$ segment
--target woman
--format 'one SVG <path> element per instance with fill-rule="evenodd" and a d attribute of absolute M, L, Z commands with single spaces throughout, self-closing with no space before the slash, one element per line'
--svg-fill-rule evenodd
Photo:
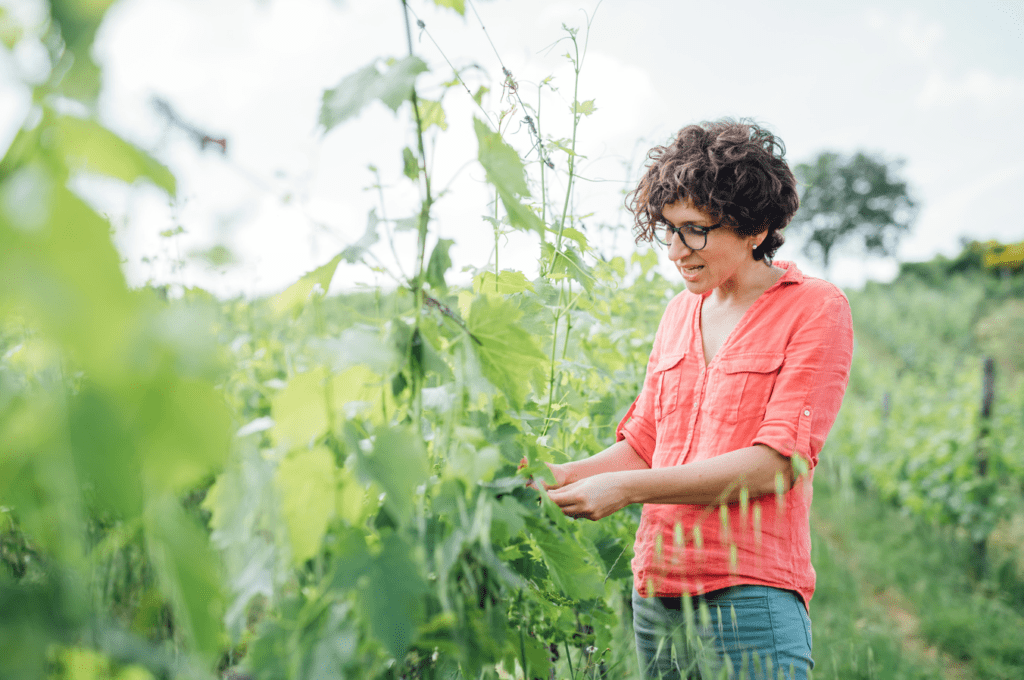
<path fill-rule="evenodd" d="M 657 331 L 642 390 L 617 429 L 617 443 L 589 459 L 551 466 L 555 481 L 548 495 L 570 516 L 600 519 L 632 503 L 644 503 L 635 543 L 633 609 L 638 658 L 646 678 L 717 677 L 724 665 L 731 677 L 776 678 L 780 668 L 788 677 L 805 678 L 812 665 L 809 606 L 816 578 L 810 562 L 809 514 L 813 468 L 842 401 L 852 357 L 852 323 L 847 299 L 834 285 L 803 275 L 792 263 L 771 261 L 783 240 L 782 231 L 799 207 L 795 178 L 785 162 L 782 142 L 756 125 L 723 121 L 685 127 L 668 147 L 655 147 L 649 154 L 650 166 L 629 199 L 637 239 L 664 243 L 687 288 L 670 301 Z"/>

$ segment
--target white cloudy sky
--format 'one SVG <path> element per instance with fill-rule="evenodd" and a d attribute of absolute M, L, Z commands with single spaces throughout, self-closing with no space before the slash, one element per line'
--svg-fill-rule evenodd
<path fill-rule="evenodd" d="M 906 161 L 904 172 L 922 208 L 914 232 L 901 244 L 901 259 L 919 260 L 957 252 L 960 237 L 1020 241 L 1024 229 L 1016 204 L 1024 186 L 1024 4 L 1021 0 L 844 2 L 813 0 L 758 1 L 594 0 L 477 0 L 475 5 L 503 63 L 514 73 L 524 100 L 536 107 L 539 82 L 551 75 L 557 91 L 545 90 L 540 101 L 543 132 L 567 135 L 573 82 L 565 40 L 562 24 L 581 28 L 594 16 L 579 84 L 579 100 L 595 99 L 598 111 L 579 128 L 579 150 L 586 158 L 575 210 L 596 215 L 584 223 L 623 223 L 620 194 L 648 148 L 687 123 L 724 116 L 753 117 L 784 138 L 792 163 L 808 160 L 819 150 L 863 150 Z M 272 292 L 328 259 L 362 234 L 369 209 L 380 204 L 369 163 L 381 169 L 388 218 L 407 217 L 415 210 L 415 189 L 401 175 L 401 149 L 415 141 L 407 109 L 396 115 L 379 103 L 326 134 L 316 126 L 322 91 L 375 59 L 408 53 L 400 0 L 123 0 L 109 13 L 94 50 L 106 74 L 100 112 L 108 125 L 167 163 L 180 179 L 175 202 L 146 187 L 82 186 L 113 220 L 130 280 L 201 285 L 226 295 Z M 488 208 L 471 120 L 479 112 L 462 89 L 454 88 L 443 96 L 451 128 L 429 140 L 436 184 L 451 188 L 437 208 L 433 234 L 456 240 L 455 267 L 483 267 L 493 258 L 493 235 L 481 216 Z M 423 96 L 437 98 L 451 71 L 444 57 L 460 68 L 476 64 L 464 75 L 471 87 L 486 83 L 494 91 L 484 106 L 494 114 L 502 108 L 500 62 L 471 10 L 465 19 L 426 0 L 408 0 L 430 35 L 413 27 L 415 52 L 433 69 L 418 81 Z M 152 96 L 167 99 L 184 119 L 228 141 L 228 156 L 198 149 L 155 112 Z M 830 276 L 844 286 L 893 275 L 895 264 L 851 252 L 840 258 Z M 501 267 L 532 270 L 537 238 L 513 235 L 501 243 Z M 217 269 L 188 254 L 219 244 L 232 249 L 238 263 Z M 385 278 L 362 267 L 342 265 L 335 285 L 387 283 Z M 625 228 L 599 237 L 604 248 L 628 253 L 631 243 Z M 820 274 L 792 239 L 778 255 Z M 521 150 L 529 148 L 527 129 L 515 121 L 506 137 Z M 403 233 L 397 257 L 406 258 L 415 234 Z M 17 120 L 17 106 L 7 104 L 0 114 Z M 179 225 L 185 232 L 169 239 L 158 235 Z M 390 249 L 381 248 L 380 258 L 391 263 Z"/>

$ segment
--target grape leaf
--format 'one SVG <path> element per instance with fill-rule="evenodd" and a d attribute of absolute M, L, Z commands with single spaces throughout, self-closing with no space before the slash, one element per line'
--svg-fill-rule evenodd
<path fill-rule="evenodd" d="M 569 598 L 580 600 L 592 599 L 602 597 L 604 593 L 604 576 L 598 567 L 585 559 L 586 552 L 576 541 L 567 540 L 537 518 L 529 515 L 526 519 L 531 539 L 539 549 L 550 574 L 551 579 L 562 591 Z"/>
<path fill-rule="evenodd" d="M 63 154 L 69 171 L 83 170 L 104 175 L 130 183 L 143 179 L 147 179 L 174 197 L 176 190 L 176 179 L 166 167 L 138 148 L 124 140 L 94 121 L 68 116 L 60 116 L 54 122 L 52 129 L 55 142 Z"/>
<path fill-rule="evenodd" d="M 146 478 L 153 487 L 173 493 L 182 493 L 194 487 L 222 466 L 230 446 L 231 432 L 230 414 L 222 395 L 204 381 L 177 376 L 160 378 L 152 382 L 149 389 L 135 398 L 135 431 L 144 433 L 139 439 L 143 456 L 143 464 Z"/>
<path fill-rule="evenodd" d="M 430 257 L 426 271 L 426 281 L 430 284 L 433 289 L 443 292 L 447 292 L 447 286 L 444 277 L 445 272 L 451 267 L 452 263 L 449 254 L 450 248 L 454 245 L 454 241 L 449 239 L 439 239 Z"/>
<path fill-rule="evenodd" d="M 640 263 L 642 274 L 645 275 L 658 263 L 658 253 L 652 248 L 643 252 L 642 254 L 638 251 L 634 251 L 631 257 L 631 263 Z"/>
<path fill-rule="evenodd" d="M 176 629 L 181 631 L 191 648 L 212 656 L 219 651 L 222 631 L 221 614 L 223 608 L 222 581 L 217 558 L 208 542 L 206 534 L 184 510 L 174 497 L 159 496 L 148 500 L 145 515 L 145 532 L 147 548 L 161 590 L 172 604 Z"/>
<path fill-rule="evenodd" d="M 576 101 L 574 113 L 578 115 L 583 115 L 588 116 L 593 114 L 597 109 L 594 103 L 595 100 L 591 99 L 583 102 Z"/>
<path fill-rule="evenodd" d="M 210 513 L 210 541 L 219 551 L 224 565 L 232 597 L 225 614 L 225 624 L 236 642 L 245 630 L 248 604 L 257 594 L 272 599 L 279 560 L 279 551 L 274 536 L 273 523 L 278 517 L 278 502 L 274 487 L 275 464 L 269 460 L 252 444 L 242 445 L 239 457 L 232 461 L 218 477 L 204 498 L 201 507 Z"/>
<path fill-rule="evenodd" d="M 348 247 L 341 253 L 341 257 L 346 261 L 350 263 L 355 263 L 359 261 L 365 251 L 378 242 L 379 238 L 377 231 L 377 226 L 380 221 L 376 214 L 376 210 L 371 208 L 367 221 L 367 226 L 362 237 L 357 241 Z M 415 157 L 411 160 L 415 161 Z"/>
<path fill-rule="evenodd" d="M 402 152 L 403 156 L 403 174 L 410 179 L 414 181 L 418 178 L 420 170 L 418 161 L 412 150 L 408 147 L 404 147 Z"/>
<path fill-rule="evenodd" d="M 447 7 L 452 9 L 461 15 L 465 16 L 465 0 L 434 0 L 435 5 L 442 7 Z"/>
<path fill-rule="evenodd" d="M 271 398 L 271 408 L 275 424 L 273 430 L 275 440 L 290 446 L 306 446 L 321 436 L 327 429 L 329 424 L 324 383 L 327 377 L 325 369 L 320 367 L 310 371 L 292 376 L 286 387 Z"/>
<path fill-rule="evenodd" d="M 523 164 L 515 150 L 504 142 L 499 134 L 490 130 L 487 125 L 478 119 L 473 119 L 479 146 L 478 159 L 485 170 L 487 179 L 496 189 L 509 216 L 510 223 L 515 227 L 544 233 L 545 225 L 531 209 L 520 202 L 518 198 L 530 195 L 526 182 Z"/>
<path fill-rule="evenodd" d="M 372 100 L 380 100 L 395 112 L 403 101 L 411 99 L 416 76 L 428 69 L 425 63 L 417 57 L 412 56 L 399 60 L 389 60 L 383 66 L 377 61 L 347 76 L 333 89 L 324 92 L 319 122 L 328 130 L 355 115 Z"/>
<path fill-rule="evenodd" d="M 549 243 L 543 243 L 542 250 L 544 259 L 552 263 L 548 274 L 549 278 L 557 279 L 562 278 L 570 278 L 581 283 L 587 292 L 591 292 L 595 282 L 595 278 L 589 266 L 585 264 L 577 251 L 570 246 L 565 246 L 563 250 L 557 251 L 554 245 Z"/>
<path fill-rule="evenodd" d="M 563 237 L 571 239 L 579 245 L 580 251 L 584 253 L 588 251 L 589 245 L 586 236 L 581 232 L 571 227 L 565 227 L 562 232 Z"/>
<path fill-rule="evenodd" d="M 269 300 L 270 308 L 274 315 L 281 316 L 289 312 L 297 315 L 301 310 L 312 292 L 317 288 L 325 294 L 328 289 L 338 265 L 345 254 L 343 253 L 336 256 L 326 264 L 306 274 L 286 289 Z"/>
<path fill-rule="evenodd" d="M 523 312 L 512 303 L 504 299 L 479 296 L 472 304 L 467 322 L 468 331 L 481 343 L 474 346 L 484 374 L 494 386 L 503 391 L 513 406 L 520 408 L 524 402 L 529 386 L 529 380 L 533 372 L 542 370 L 547 358 L 536 344 L 532 335 L 516 324 Z"/>
<path fill-rule="evenodd" d="M 529 191 L 526 183 L 524 166 L 517 152 L 504 142 L 499 134 L 490 130 L 486 124 L 478 119 L 474 119 L 474 125 L 479 147 L 478 157 L 481 164 L 485 169 L 487 180 L 503 191 L 516 196 L 529 196 Z"/>
<path fill-rule="evenodd" d="M 527 290 L 534 291 L 534 286 L 521 271 L 503 270 L 495 277 L 493 272 L 487 271 L 482 272 L 473 278 L 473 289 L 475 293 L 482 293 L 492 294 L 496 293 L 505 295 L 523 292 Z"/>
<path fill-rule="evenodd" d="M 404 428 L 392 428 L 377 431 L 372 451 L 362 456 L 360 470 L 363 474 L 383 488 L 385 492 L 384 506 L 392 513 L 394 520 L 405 523 L 411 516 L 416 488 L 426 480 L 429 475 L 426 453 L 423 447 L 422 438 L 415 436 L 412 431 Z"/>
<path fill-rule="evenodd" d="M 436 126 L 443 130 L 448 130 L 448 124 L 446 114 L 440 101 L 436 101 L 418 98 L 417 102 L 421 125 L 424 132 L 432 126 Z"/>
<path fill-rule="evenodd" d="M 373 634 L 395 658 L 403 658 L 414 640 L 417 630 L 426 617 L 423 594 L 428 590 L 420 570 L 412 558 L 415 553 L 414 548 L 393 532 L 384 538 L 382 552 L 374 559 L 369 572 L 369 581 L 366 588 L 360 591 L 360 602 Z"/>
<path fill-rule="evenodd" d="M 336 471 L 332 453 L 323 446 L 309 449 L 294 451 L 281 462 L 277 472 L 276 481 L 281 497 L 281 509 L 287 527 L 292 549 L 292 559 L 297 567 L 318 553 L 329 522 L 334 515 L 336 486 L 335 479 Z"/>

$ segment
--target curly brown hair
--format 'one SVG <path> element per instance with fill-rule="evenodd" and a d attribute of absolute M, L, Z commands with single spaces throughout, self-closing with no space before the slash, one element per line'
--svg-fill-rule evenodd
<path fill-rule="evenodd" d="M 789 223 L 799 206 L 795 177 L 784 159 L 785 149 L 783 141 L 753 122 L 724 119 L 684 127 L 669 146 L 655 146 L 648 154 L 649 164 L 637 187 L 627 196 L 626 206 L 634 216 L 633 232 L 637 242 L 653 240 L 656 225 L 663 221 L 663 206 L 685 199 L 717 221 L 733 227 L 743 237 L 769 232 L 753 253 L 754 259 L 770 261 L 785 239 L 781 230 Z"/>

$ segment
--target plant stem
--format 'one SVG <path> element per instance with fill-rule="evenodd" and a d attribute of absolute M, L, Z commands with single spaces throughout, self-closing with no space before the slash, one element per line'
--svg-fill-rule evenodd
<path fill-rule="evenodd" d="M 498 209 L 499 196 L 497 190 L 495 191 L 494 208 L 494 231 L 495 241 L 494 272 L 495 280 L 494 284 L 495 290 L 495 294 L 499 292 L 498 278 L 499 274 L 499 248 L 500 232 L 498 220 L 499 216 Z"/>
<path fill-rule="evenodd" d="M 546 434 L 550 425 L 553 408 L 554 399 L 555 381 L 557 373 L 556 368 L 557 341 L 558 325 L 562 315 L 565 311 L 562 305 L 564 290 L 564 285 L 559 293 L 559 299 L 555 310 L 555 314 L 552 332 L 552 343 L 550 364 L 549 371 L 549 396 L 544 423 L 542 430 L 542 436 Z"/>
<path fill-rule="evenodd" d="M 413 284 L 415 295 L 415 317 L 413 339 L 419 338 L 419 330 L 423 314 L 424 294 L 423 288 L 424 280 L 424 266 L 428 226 L 433 199 L 423 136 L 423 128 L 415 86 L 411 90 L 411 101 L 416 122 L 418 152 L 422 167 L 424 197 L 421 206 L 418 227 L 418 254 L 415 278 Z M 410 371 L 412 378 L 412 400 L 413 420 L 417 428 L 421 427 L 422 405 L 422 389 L 423 379 L 421 366 L 412 367 L 410 358 Z M 410 21 L 407 0 L 401 0 L 406 28 L 408 47 L 410 56 L 414 55 Z"/>
<path fill-rule="evenodd" d="M 538 84 L 538 93 L 536 111 L 536 121 L 538 141 L 540 152 L 540 164 L 541 204 L 542 210 L 541 221 L 545 224 L 545 228 L 541 235 L 542 244 L 546 241 L 546 214 L 547 202 L 545 169 L 545 165 L 543 151 L 541 129 L 541 95 L 543 83 Z"/>
<path fill-rule="evenodd" d="M 557 234 L 555 248 L 547 270 L 550 271 L 561 249 L 563 233 L 571 199 L 573 186 L 575 162 L 575 151 L 577 136 L 577 132 L 581 116 L 578 110 L 578 86 L 580 70 L 578 44 L 574 34 L 570 35 L 577 56 L 573 61 L 575 75 L 574 80 L 574 89 L 572 109 L 573 115 L 573 128 L 571 148 L 568 165 L 568 179 L 562 213 Z"/>

